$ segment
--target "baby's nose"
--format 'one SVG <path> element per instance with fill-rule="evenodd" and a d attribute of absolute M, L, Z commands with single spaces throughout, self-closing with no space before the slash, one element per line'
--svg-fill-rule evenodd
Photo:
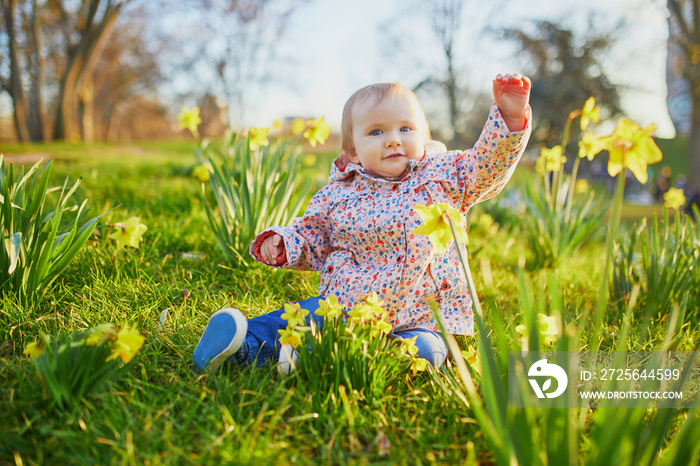
<path fill-rule="evenodd" d="M 389 133 L 386 142 L 386 147 L 397 147 L 401 145 L 401 141 L 399 135 L 393 132 Z"/>

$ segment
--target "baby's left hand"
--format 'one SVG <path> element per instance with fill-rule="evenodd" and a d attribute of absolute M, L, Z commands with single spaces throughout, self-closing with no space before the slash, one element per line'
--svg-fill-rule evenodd
<path fill-rule="evenodd" d="M 525 128 L 526 122 L 527 109 L 529 104 L 529 100 L 531 85 L 530 79 L 516 72 L 515 74 L 497 75 L 493 82 L 493 90 L 494 100 L 500 112 L 510 131 L 519 131 Z"/>

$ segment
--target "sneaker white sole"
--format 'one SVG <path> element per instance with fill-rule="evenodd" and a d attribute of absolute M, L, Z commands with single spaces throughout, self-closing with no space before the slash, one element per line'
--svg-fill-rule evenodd
<path fill-rule="evenodd" d="M 205 370 L 210 374 L 216 371 L 227 359 L 238 351 L 244 342 L 248 327 L 246 317 L 238 310 L 234 308 L 223 308 L 214 313 L 209 320 L 220 314 L 226 314 L 233 318 L 236 328 L 235 334 L 228 346 L 210 361 Z M 201 342 L 206 332 L 206 329 L 199 341 Z"/>
<path fill-rule="evenodd" d="M 287 375 L 291 374 L 292 372 L 296 370 L 296 364 L 298 360 L 298 352 L 293 349 L 291 345 L 283 345 L 280 350 L 277 369 L 279 373 Z"/>

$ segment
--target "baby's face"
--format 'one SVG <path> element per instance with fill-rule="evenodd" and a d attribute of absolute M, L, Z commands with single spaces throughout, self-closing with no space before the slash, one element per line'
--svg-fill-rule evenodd
<path fill-rule="evenodd" d="M 385 98 L 378 102 L 373 97 L 355 103 L 352 108 L 353 129 L 352 134 L 355 152 L 347 157 L 354 163 L 358 163 L 371 172 L 384 178 L 398 178 L 404 173 L 409 164 L 409 160 L 419 160 L 423 157 L 425 144 L 421 122 L 421 113 L 416 101 L 399 96 Z"/>

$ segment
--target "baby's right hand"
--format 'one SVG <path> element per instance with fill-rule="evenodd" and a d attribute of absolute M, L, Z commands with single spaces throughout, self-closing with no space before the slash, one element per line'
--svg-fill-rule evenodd
<path fill-rule="evenodd" d="M 260 249 L 260 253 L 265 264 L 270 265 L 277 265 L 278 259 L 285 252 L 284 242 L 281 236 L 277 234 L 273 234 L 264 239 Z"/>

